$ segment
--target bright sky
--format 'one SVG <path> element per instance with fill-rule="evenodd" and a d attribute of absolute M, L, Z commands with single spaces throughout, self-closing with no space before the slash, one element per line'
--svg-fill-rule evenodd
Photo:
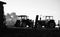
<path fill-rule="evenodd" d="M 4 5 L 4 8 L 5 14 L 8 13 L 16 12 L 17 15 L 22 15 L 20 14 L 26 15 L 30 16 L 28 17 L 35 20 L 35 16 L 38 15 L 36 14 L 44 16 L 45 15 L 49 15 L 53 16 L 57 24 L 57 20 L 60 20 L 59 16 L 60 18 L 60 0 L 0 0 L 6 2 L 8 4 Z"/>

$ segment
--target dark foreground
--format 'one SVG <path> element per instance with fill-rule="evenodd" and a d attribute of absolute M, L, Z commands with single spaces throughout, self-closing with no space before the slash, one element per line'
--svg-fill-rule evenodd
<path fill-rule="evenodd" d="M 51 30 L 47 29 L 28 29 L 16 28 L 18 29 L 14 28 L 6 28 L 8 29 L 4 29 L 0 30 L 0 36 L 3 37 L 60 37 L 60 30 L 56 29 L 51 29 L 53 30 L 49 29 Z"/>

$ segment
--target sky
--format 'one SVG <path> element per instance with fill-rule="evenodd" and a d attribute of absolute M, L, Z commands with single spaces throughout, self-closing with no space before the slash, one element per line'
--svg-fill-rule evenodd
<path fill-rule="evenodd" d="M 36 15 L 37 15 L 41 16 L 39 15 L 45 16 L 49 15 L 47 16 L 53 16 L 54 19 L 57 24 L 59 19 L 60 21 L 60 0 L 0 0 L 6 2 L 8 4 L 4 5 L 4 11 L 5 13 L 4 14 L 15 12 L 17 15 L 28 15 L 30 19 L 36 20 L 35 19 Z"/>

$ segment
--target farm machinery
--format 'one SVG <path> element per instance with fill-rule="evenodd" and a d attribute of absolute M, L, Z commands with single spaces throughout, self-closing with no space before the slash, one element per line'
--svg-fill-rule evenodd
<path fill-rule="evenodd" d="M 33 23 L 35 23 L 31 20 L 27 18 L 29 17 L 25 15 L 22 15 L 18 16 L 20 19 L 16 21 L 15 27 L 33 27 Z"/>
<path fill-rule="evenodd" d="M 54 20 L 53 17 L 54 16 L 45 16 L 45 20 L 41 20 L 41 16 L 39 21 L 38 18 L 39 16 L 37 14 L 36 18 L 35 27 L 38 27 L 43 28 L 41 27 L 50 28 L 55 28 L 55 24 L 56 25 Z M 48 19 L 47 20 L 47 18 L 48 18 Z"/>

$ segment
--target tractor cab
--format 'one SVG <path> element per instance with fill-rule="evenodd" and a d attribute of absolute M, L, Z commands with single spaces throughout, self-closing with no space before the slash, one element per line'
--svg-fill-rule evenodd
<path fill-rule="evenodd" d="M 45 20 L 49 21 L 52 20 L 53 20 L 53 16 L 45 16 Z"/>
<path fill-rule="evenodd" d="M 21 16 L 18 16 L 21 20 L 26 19 L 24 20 L 28 19 L 28 16 L 24 15 L 19 15 Z"/>
<path fill-rule="evenodd" d="M 53 20 L 53 16 L 45 16 L 46 24 L 49 28 L 55 28 L 55 24 L 56 25 L 54 18 Z"/>

